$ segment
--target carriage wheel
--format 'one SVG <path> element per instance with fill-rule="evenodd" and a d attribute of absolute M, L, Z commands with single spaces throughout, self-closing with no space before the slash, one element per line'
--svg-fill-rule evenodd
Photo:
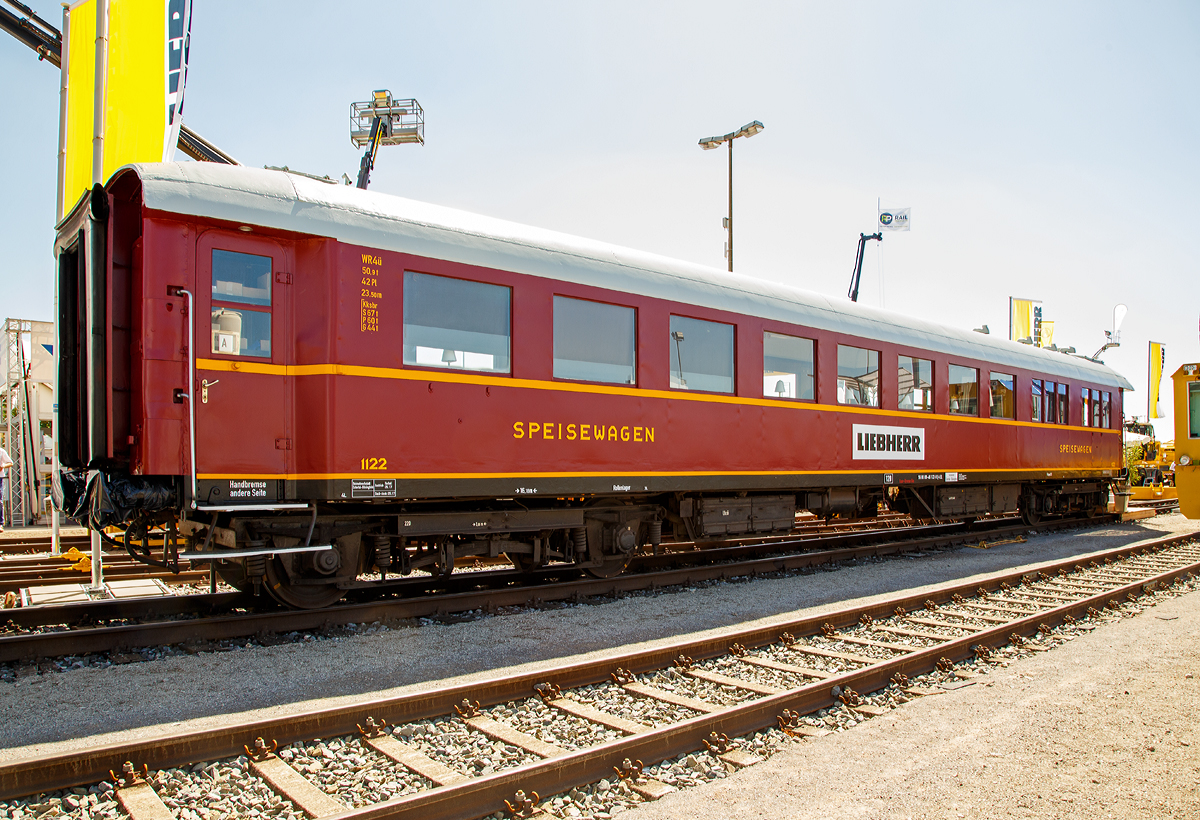
<path fill-rule="evenodd" d="M 301 609 L 315 609 L 327 607 L 335 603 L 344 596 L 345 590 L 338 587 L 336 582 L 316 573 L 309 577 L 302 577 L 295 580 L 312 581 L 328 581 L 324 583 L 294 583 L 283 567 L 280 556 L 270 556 L 266 562 L 264 584 L 269 595 L 281 603 L 290 607 Z"/>

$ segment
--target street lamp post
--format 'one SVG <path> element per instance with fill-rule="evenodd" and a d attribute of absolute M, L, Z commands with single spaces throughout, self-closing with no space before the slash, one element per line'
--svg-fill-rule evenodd
<path fill-rule="evenodd" d="M 699 141 L 699 145 L 705 150 L 717 149 L 722 143 L 728 143 L 729 148 L 728 161 L 729 187 L 729 214 L 723 220 L 727 233 L 727 241 L 726 254 L 728 261 L 728 271 L 733 272 L 733 160 L 732 153 L 734 140 L 739 137 L 751 137 L 762 131 L 764 127 L 760 121 L 755 120 L 736 131 L 725 135 L 706 138 Z"/>

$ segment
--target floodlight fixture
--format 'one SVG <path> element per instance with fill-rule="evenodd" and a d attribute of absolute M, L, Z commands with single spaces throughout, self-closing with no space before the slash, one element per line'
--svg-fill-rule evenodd
<path fill-rule="evenodd" d="M 722 136 L 713 136 L 699 140 L 698 144 L 705 150 L 710 150 L 720 147 L 722 143 L 727 143 L 729 147 L 729 215 L 723 219 L 723 226 L 727 231 L 727 239 L 725 247 L 725 254 L 727 258 L 729 271 L 733 272 L 733 142 L 736 138 L 753 136 L 761 132 L 765 128 L 759 120 L 754 120 L 736 131 L 728 133 Z"/>

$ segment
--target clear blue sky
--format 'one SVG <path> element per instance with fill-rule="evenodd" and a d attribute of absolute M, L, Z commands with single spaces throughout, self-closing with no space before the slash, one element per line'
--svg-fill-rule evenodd
<path fill-rule="evenodd" d="M 1138 386 L 1126 409 L 1145 416 L 1147 340 L 1167 343 L 1167 374 L 1200 356 L 1197 332 L 1200 293 L 1193 212 L 1200 183 L 1200 117 L 1195 88 L 1200 72 L 1200 4 L 1183 2 L 839 3 L 580 3 L 234 2 L 195 0 L 186 122 L 247 165 L 281 165 L 321 174 L 355 176 L 360 154 L 348 142 L 348 105 L 378 87 L 418 99 L 427 111 L 427 145 L 384 148 L 372 180 L 374 189 L 723 267 L 726 154 L 701 151 L 696 140 L 760 119 L 767 130 L 735 148 L 737 268 L 743 273 L 844 297 L 859 232 L 873 228 L 876 202 L 914 208 L 912 233 L 887 235 L 881 249 L 867 253 L 861 301 L 879 304 L 892 309 L 967 328 L 985 324 L 1005 335 L 1009 295 L 1038 298 L 1056 325 L 1056 342 L 1090 354 L 1100 346 L 1116 302 L 1129 305 L 1120 348 L 1104 358 Z M 49 320 L 53 297 L 51 253 L 57 128 L 57 72 L 9 37 L 0 40 L 3 112 L 0 153 L 8 194 L 0 206 L 0 314 Z M 58 3 L 28 0 L 45 18 L 60 19 Z"/>

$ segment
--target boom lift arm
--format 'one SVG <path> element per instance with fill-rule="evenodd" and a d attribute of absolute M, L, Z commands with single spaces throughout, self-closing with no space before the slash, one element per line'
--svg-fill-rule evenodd
<path fill-rule="evenodd" d="M 379 147 L 386 129 L 384 117 L 374 116 L 367 150 L 361 161 L 356 187 L 363 190 L 368 188 L 370 173 L 374 166 Z"/>
<path fill-rule="evenodd" d="M 865 243 L 870 240 L 882 241 L 882 236 L 881 231 L 871 235 L 860 233 L 860 237 L 858 245 L 855 265 L 848 294 L 851 301 L 856 302 L 858 297 L 864 253 Z"/>

